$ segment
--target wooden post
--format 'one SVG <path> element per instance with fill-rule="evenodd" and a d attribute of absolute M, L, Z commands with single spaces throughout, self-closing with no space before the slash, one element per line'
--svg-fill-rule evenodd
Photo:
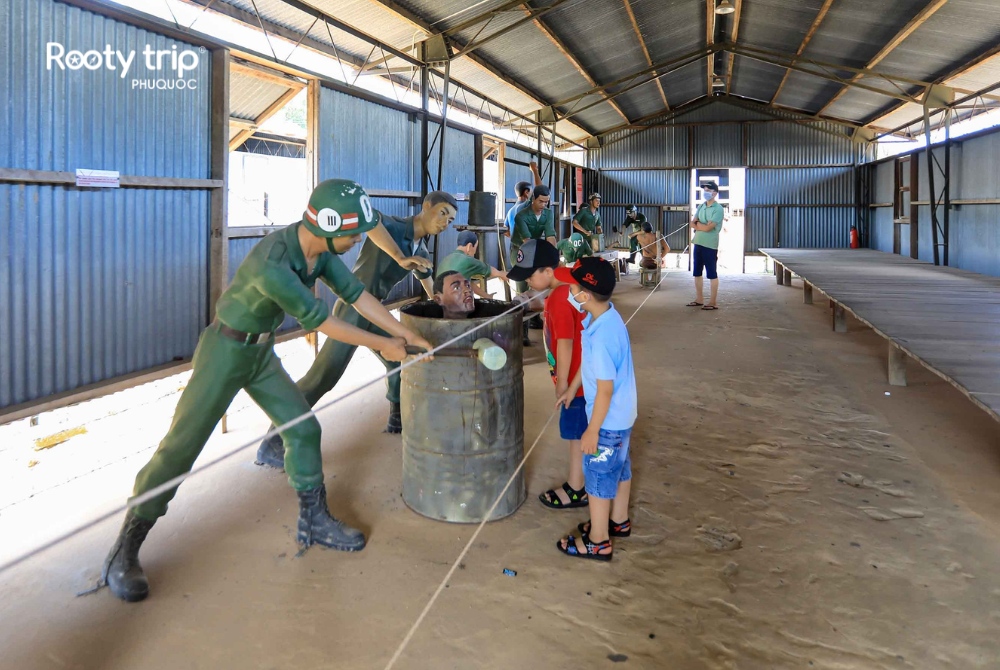
<path fill-rule="evenodd" d="M 228 145 L 229 119 L 229 71 L 230 57 L 228 49 L 212 50 L 211 71 L 210 177 L 223 183 L 222 188 L 213 188 L 210 194 L 210 205 L 208 311 L 206 325 L 215 318 L 215 305 L 228 282 L 228 241 L 227 224 L 229 150 Z"/>
<path fill-rule="evenodd" d="M 888 380 L 890 385 L 904 387 L 907 385 L 906 378 L 906 367 L 905 363 L 906 357 L 905 353 L 890 340 L 888 343 Z"/>
<path fill-rule="evenodd" d="M 803 300 L 804 304 L 813 304 L 813 288 L 811 284 L 807 282 L 803 282 Z"/>
<path fill-rule="evenodd" d="M 838 303 L 834 303 L 833 318 L 833 330 L 838 333 L 847 333 L 847 326 L 846 313 L 844 307 Z"/>
<path fill-rule="evenodd" d="M 784 280 L 784 271 L 782 266 L 776 262 L 774 263 L 776 282 L 778 285 L 782 285 Z"/>
<path fill-rule="evenodd" d="M 783 269 L 783 284 L 786 286 L 792 286 L 792 273 L 787 267 Z"/>

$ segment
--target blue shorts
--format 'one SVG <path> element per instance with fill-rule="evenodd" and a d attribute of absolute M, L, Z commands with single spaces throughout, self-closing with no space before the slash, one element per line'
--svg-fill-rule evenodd
<path fill-rule="evenodd" d="M 583 470 L 585 478 L 585 488 L 588 495 L 603 499 L 614 499 L 620 482 L 628 481 L 632 478 L 629 445 L 631 429 L 617 431 L 600 429 L 598 441 L 598 451 L 597 455 L 583 454 Z"/>
<path fill-rule="evenodd" d="M 717 268 L 718 250 L 698 245 L 694 245 L 693 262 L 693 273 L 695 277 L 701 277 L 704 271 L 708 279 L 718 279 Z"/>
<path fill-rule="evenodd" d="M 561 409 L 559 424 L 561 438 L 565 440 L 580 440 L 588 426 L 588 421 L 586 413 L 586 401 L 584 396 L 579 396 L 574 398 L 568 410 L 564 405 Z"/>

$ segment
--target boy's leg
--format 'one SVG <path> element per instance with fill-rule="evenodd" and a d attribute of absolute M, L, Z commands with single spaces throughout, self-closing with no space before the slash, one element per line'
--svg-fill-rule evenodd
<path fill-rule="evenodd" d="M 585 399 L 581 396 L 574 399 L 569 408 L 564 407 L 560 408 L 560 436 L 567 441 L 569 450 L 568 457 L 568 476 L 565 484 L 579 494 L 576 500 L 571 500 L 570 494 L 561 485 L 540 495 L 544 505 L 548 501 L 548 507 L 566 507 L 575 502 L 572 506 L 579 507 L 586 504 L 585 480 L 582 465 L 583 455 L 580 449 L 580 439 L 587 426 Z"/>
<path fill-rule="evenodd" d="M 632 474 L 631 469 L 630 442 L 631 429 L 621 432 L 621 448 L 624 453 L 624 460 L 619 477 L 618 486 L 610 512 L 610 520 L 615 523 L 620 524 L 629 519 L 628 508 L 629 504 Z"/>

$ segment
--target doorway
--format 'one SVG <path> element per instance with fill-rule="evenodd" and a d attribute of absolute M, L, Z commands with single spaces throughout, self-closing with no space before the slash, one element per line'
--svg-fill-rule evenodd
<path fill-rule="evenodd" d="M 692 171 L 691 178 L 690 203 L 692 214 L 705 200 L 703 186 L 706 182 L 715 182 L 719 188 L 718 201 L 725 211 L 719 246 L 719 270 L 728 274 L 745 272 L 744 255 L 746 183 L 746 169 L 741 167 L 728 168 L 700 168 Z"/>

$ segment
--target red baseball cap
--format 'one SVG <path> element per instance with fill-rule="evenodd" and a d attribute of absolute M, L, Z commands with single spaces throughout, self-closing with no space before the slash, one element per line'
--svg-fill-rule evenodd
<path fill-rule="evenodd" d="M 612 294 L 616 283 L 614 267 L 607 261 L 598 257 L 591 256 L 580 259 L 572 268 L 560 267 L 555 269 L 554 276 L 560 282 L 579 285 L 584 289 L 600 295 L 608 296 Z"/>

